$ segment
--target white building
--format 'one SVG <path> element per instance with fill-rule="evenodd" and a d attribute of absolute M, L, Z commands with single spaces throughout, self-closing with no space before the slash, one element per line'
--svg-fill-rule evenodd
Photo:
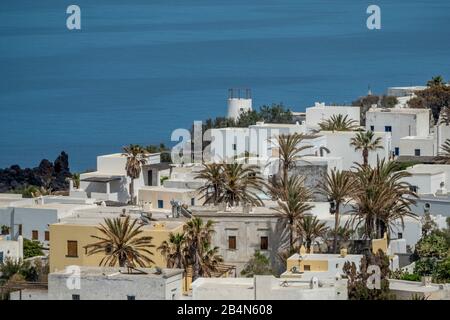
<path fill-rule="evenodd" d="M 256 158 L 265 165 L 268 160 L 272 158 L 278 158 L 278 149 L 276 143 L 276 137 L 283 134 L 289 134 L 298 133 L 305 134 L 305 138 L 300 145 L 309 145 L 312 147 L 303 151 L 300 155 L 314 155 L 318 156 L 321 152 L 321 148 L 325 146 L 326 142 L 324 137 L 320 135 L 308 135 L 305 124 L 275 124 L 259 122 L 254 125 L 249 126 L 249 128 L 227 128 L 211 129 L 211 136 L 212 140 L 210 146 L 211 160 L 215 162 L 232 161 L 245 156 Z"/>
<path fill-rule="evenodd" d="M 78 210 L 87 208 L 98 207 L 87 199 L 83 199 L 59 196 L 45 196 L 43 197 L 28 199 L 24 199 L 10 203 L 4 208 L 0 210 L 0 225 L 8 226 L 10 230 L 11 239 L 16 239 L 20 236 L 32 240 L 40 241 L 46 246 L 49 240 L 49 225 L 53 223 L 57 223 L 60 219 L 71 216 Z"/>
<path fill-rule="evenodd" d="M 74 269 L 50 273 L 48 279 L 48 296 L 49 300 L 179 300 L 182 294 L 182 281 L 184 269 L 161 269 L 161 273 L 156 269 L 143 268 L 133 269 L 131 273 L 128 273 L 126 268 L 80 267 Z M 68 286 L 68 283 L 73 283 L 73 286 Z M 79 278 L 70 282 L 75 277 Z"/>
<path fill-rule="evenodd" d="M 393 109 L 371 108 L 366 114 L 366 129 L 375 132 L 386 132 L 391 133 L 392 139 L 392 147 L 391 151 L 397 156 L 401 154 L 400 145 L 400 139 L 407 136 L 428 137 L 430 134 L 430 109 L 408 109 L 410 108 Z"/>
<path fill-rule="evenodd" d="M 446 186 L 450 186 L 450 165 L 440 164 L 418 164 L 413 166 L 406 169 L 406 170 L 411 176 L 404 178 L 403 180 L 411 185 L 411 187 L 414 191 L 420 195 L 423 194 L 435 194 L 439 192 L 446 194 Z M 443 188 L 444 192 L 439 190 Z"/>
<path fill-rule="evenodd" d="M 432 135 L 428 136 L 407 136 L 400 138 L 399 147 L 399 155 L 404 156 L 437 156 L 437 146 L 435 137 Z"/>
<path fill-rule="evenodd" d="M 0 264 L 3 263 L 6 259 L 21 260 L 23 259 L 23 237 L 19 236 L 17 240 L 11 240 L 9 235 L 0 235 Z"/>
<path fill-rule="evenodd" d="M 97 171 L 80 174 L 80 189 L 75 189 L 71 188 L 70 192 L 71 196 L 84 197 L 100 200 L 106 200 L 126 203 L 130 198 L 130 187 L 131 179 L 127 176 L 126 167 L 127 157 L 120 153 L 97 156 Z M 135 196 L 140 187 L 147 185 L 160 186 L 160 171 L 168 169 L 170 165 L 160 163 L 160 154 L 156 153 L 148 155 L 147 162 L 142 168 L 139 178 L 135 179 L 133 183 Z"/>
<path fill-rule="evenodd" d="M 232 128 L 227 128 L 211 129 L 211 143 L 209 148 L 211 157 L 211 161 L 216 162 L 228 161 L 229 159 L 233 159 L 244 156 L 246 152 L 249 152 L 249 128 Z"/>
<path fill-rule="evenodd" d="M 167 188 L 196 189 L 204 185 L 205 181 L 201 179 L 196 178 L 203 166 L 198 164 L 193 164 L 175 165 L 171 165 L 170 173 L 167 179 L 163 181 L 163 186 Z"/>
<path fill-rule="evenodd" d="M 411 209 L 414 213 L 420 216 L 423 216 L 425 212 L 428 212 L 435 217 L 443 217 L 445 218 L 450 217 L 450 193 L 446 193 L 441 195 L 437 194 L 421 194 L 417 200 L 416 198 L 416 204 Z M 440 224 L 442 229 L 443 220 Z"/>
<path fill-rule="evenodd" d="M 425 86 L 406 86 L 404 87 L 389 87 L 387 91 L 387 95 L 389 96 L 402 97 L 410 96 L 414 95 L 417 91 L 421 91 L 427 89 L 427 87 Z"/>
<path fill-rule="evenodd" d="M 149 210 L 158 209 L 162 210 L 171 211 L 172 209 L 172 201 L 176 201 L 181 205 L 194 206 L 194 205 L 202 203 L 199 198 L 200 197 L 195 189 L 179 188 L 169 188 L 161 186 L 145 186 L 140 188 L 138 198 L 139 198 L 139 202 L 144 208 L 148 208 Z"/>
<path fill-rule="evenodd" d="M 348 120 L 354 120 L 356 125 L 360 125 L 360 107 L 356 106 L 327 106 L 323 103 L 316 102 L 313 107 L 306 108 L 306 126 L 311 129 L 319 129 L 319 123 L 323 121 L 331 118 L 331 116 L 341 115 L 345 117 L 346 115 Z"/>
<path fill-rule="evenodd" d="M 355 162 L 362 163 L 362 150 L 355 151 L 354 147 L 350 144 L 352 138 L 356 136 L 357 132 L 353 131 L 321 131 L 320 134 L 326 137 L 326 147 L 330 152 L 326 154 L 326 157 L 342 158 L 342 170 L 349 170 L 354 166 Z M 391 148 L 391 137 L 389 133 L 381 132 L 374 132 L 374 139 L 381 137 L 381 145 L 384 149 L 379 149 L 369 152 L 369 157 L 368 161 L 371 166 L 376 165 L 377 158 L 382 159 L 389 159 L 389 151 Z"/>
<path fill-rule="evenodd" d="M 320 279 L 332 279 L 344 275 L 343 270 L 345 262 L 354 263 L 359 270 L 362 257 L 364 256 L 360 255 L 346 254 L 345 250 L 343 250 L 344 254 L 331 254 L 297 253 L 291 256 L 287 260 L 287 271 L 280 276 L 283 277 L 298 277 L 302 279 L 310 279 L 313 277 L 317 277 Z"/>
<path fill-rule="evenodd" d="M 426 211 L 433 215 L 446 217 L 450 216 L 450 194 L 448 189 L 447 189 L 450 184 L 450 165 L 440 164 L 418 164 L 406 169 L 406 171 L 412 176 L 402 179 L 411 185 L 411 189 L 415 191 L 418 194 L 419 198 L 415 199 L 416 205 L 412 207 L 412 211 L 418 215 L 422 216 Z"/>
<path fill-rule="evenodd" d="M 421 282 L 417 281 L 409 281 L 401 280 L 389 279 L 389 286 L 391 293 L 395 294 L 396 300 L 411 300 L 416 297 L 423 298 L 427 300 L 450 300 L 450 284 L 443 284 L 427 283 L 423 279 Z"/>
<path fill-rule="evenodd" d="M 296 278 L 278 278 L 268 275 L 264 276 L 263 275 L 252 278 L 200 278 L 192 283 L 192 299 L 195 300 L 347 300 L 347 280 L 318 281 L 304 280 Z"/>

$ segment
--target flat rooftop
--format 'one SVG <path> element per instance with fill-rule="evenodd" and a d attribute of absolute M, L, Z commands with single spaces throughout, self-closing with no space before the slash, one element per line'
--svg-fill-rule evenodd
<path fill-rule="evenodd" d="M 232 277 L 228 278 L 227 277 L 223 278 L 199 278 L 191 284 L 194 288 L 200 286 L 203 288 L 216 288 L 219 286 L 235 287 L 239 287 L 247 289 L 252 289 L 254 286 L 254 278 L 235 277 L 237 278 Z"/>
<path fill-rule="evenodd" d="M 389 287 L 391 290 L 395 290 L 411 292 L 411 293 L 418 292 L 429 293 L 434 292 L 439 290 L 439 285 L 437 284 L 433 284 L 430 286 L 423 286 L 421 282 L 411 281 L 399 280 L 389 279 Z"/>
<path fill-rule="evenodd" d="M 11 205 L 12 203 L 24 200 L 30 200 L 26 198 L 23 198 L 21 194 L 5 193 L 0 193 L 0 208 L 3 207 L 7 207 Z"/>
<path fill-rule="evenodd" d="M 370 113 L 385 113 L 404 114 L 412 114 L 429 113 L 429 109 L 409 108 L 372 108 L 367 111 Z"/>
<path fill-rule="evenodd" d="M 428 175 L 433 174 L 437 174 L 445 172 L 446 170 L 450 170 L 450 165 L 427 165 L 419 164 L 413 166 L 406 169 L 406 171 L 412 174 L 426 174 Z"/>
<path fill-rule="evenodd" d="M 196 192 L 196 190 L 195 189 L 175 188 L 169 188 L 162 186 L 143 186 L 139 188 L 141 189 L 140 190 L 152 191 L 157 192 L 162 192 L 179 193 Z M 175 181 L 177 180 L 173 180 L 171 181 Z"/>
<path fill-rule="evenodd" d="M 121 207 L 108 207 L 96 206 L 98 207 L 89 208 L 76 211 L 72 216 L 61 218 L 59 222 L 55 225 L 70 225 L 93 226 L 97 226 L 102 223 L 104 223 L 105 218 L 119 218 L 124 208 L 126 209 L 126 214 L 130 216 L 131 219 L 140 219 L 141 215 L 141 210 L 138 208 L 133 206 Z M 172 230 L 177 229 L 184 224 L 186 219 L 182 218 L 170 218 L 170 215 L 165 212 L 155 212 L 151 211 L 151 217 L 154 221 L 148 224 L 144 225 L 144 229 L 151 229 Z"/>
<path fill-rule="evenodd" d="M 237 216 L 242 217 L 273 216 L 278 216 L 279 212 L 274 209 L 275 208 L 265 206 L 263 207 L 253 207 L 250 213 L 243 213 L 243 207 L 240 206 L 231 208 L 228 210 L 222 210 L 218 207 L 205 205 L 207 206 L 194 206 L 190 207 L 191 211 L 193 212 L 194 216 L 225 216 L 223 217 L 229 216 L 235 217 Z"/>
<path fill-rule="evenodd" d="M 344 257 L 339 254 L 309 254 L 301 255 L 297 253 L 288 258 L 288 260 L 321 260 L 342 259 L 353 259 L 362 258 L 362 255 L 360 255 L 348 254 Z"/>
<path fill-rule="evenodd" d="M 162 268 L 159 274 L 155 268 L 137 268 L 130 273 L 127 272 L 127 268 L 109 267 L 90 267 L 80 266 L 80 277 L 103 277 L 113 279 L 132 279 L 138 277 L 166 278 L 167 278 L 184 273 L 184 269 L 168 268 Z M 64 276 L 69 276 L 73 273 L 68 273 L 64 270 L 51 273 L 51 275 Z"/>
<path fill-rule="evenodd" d="M 331 108 L 360 108 L 360 106 L 342 105 L 326 105 L 322 103 L 323 104 L 317 104 L 313 106 L 307 108 L 307 109 L 314 108 L 318 109 Z"/>
<path fill-rule="evenodd" d="M 153 230 L 170 231 L 178 229 L 180 226 L 184 225 L 184 221 L 178 220 L 159 220 L 157 221 L 153 221 L 149 224 L 145 224 L 143 227 L 143 230 Z M 104 224 L 104 218 L 97 218 L 99 219 L 91 218 L 67 218 L 62 220 L 58 223 L 53 224 L 56 225 L 67 225 L 88 226 L 99 226 L 100 224 Z M 138 216 L 131 216 L 135 219 L 138 219 Z M 116 218 L 119 216 L 109 217 L 110 218 Z"/>
<path fill-rule="evenodd" d="M 88 208 L 92 208 L 96 206 L 92 204 L 69 203 L 64 203 L 52 202 L 46 203 L 44 202 L 43 204 L 34 202 L 29 202 L 31 203 L 24 203 L 14 204 L 15 209 L 16 208 L 37 209 L 43 209 L 56 210 L 62 212 L 68 212 L 75 211 L 81 209 Z"/>
<path fill-rule="evenodd" d="M 114 181 L 118 181 L 122 179 L 126 175 L 115 175 L 95 174 L 91 174 L 87 173 L 88 177 L 80 179 L 80 181 L 91 182 L 106 183 Z"/>
<path fill-rule="evenodd" d="M 406 136 L 399 139 L 401 140 L 434 140 L 433 136 L 429 135 L 431 136 Z"/>
<path fill-rule="evenodd" d="M 257 123 L 254 125 L 250 125 L 249 128 L 263 127 L 266 128 L 292 128 L 306 126 L 299 123 L 285 124 L 287 123 Z"/>
<path fill-rule="evenodd" d="M 450 200 L 450 193 L 448 193 L 443 195 L 427 194 L 419 194 L 417 200 L 426 201 L 446 202 L 449 202 Z"/>
<path fill-rule="evenodd" d="M 425 86 L 399 86 L 397 87 L 390 87 L 387 89 L 402 90 L 423 90 L 429 87 Z"/>
<path fill-rule="evenodd" d="M 121 158 L 126 156 L 122 153 L 114 153 L 112 154 L 107 154 L 98 156 L 100 157 L 117 158 Z M 157 155 L 160 155 L 160 153 L 148 153 L 147 156 L 149 157 Z"/>
<path fill-rule="evenodd" d="M 213 128 L 210 130 L 219 130 L 236 131 L 248 131 L 249 129 L 245 127 L 224 127 L 220 128 Z"/>

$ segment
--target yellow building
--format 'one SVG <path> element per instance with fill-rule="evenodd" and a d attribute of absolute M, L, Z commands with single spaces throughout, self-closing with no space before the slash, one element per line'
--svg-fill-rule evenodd
<path fill-rule="evenodd" d="M 290 277 L 303 274 L 308 272 L 329 274 L 330 276 L 334 276 L 338 273 L 342 273 L 342 269 L 346 261 L 347 262 L 354 262 L 358 267 L 362 258 L 362 255 L 349 255 L 345 249 L 339 254 L 309 254 L 302 250 L 298 253 L 293 255 L 287 259 L 287 268 L 286 272 L 282 274 L 282 277 Z"/>
<path fill-rule="evenodd" d="M 372 242 L 372 252 L 373 254 L 377 254 L 379 250 L 386 254 L 388 253 L 388 243 L 387 234 L 385 233 L 383 238 L 379 239 L 373 239 Z"/>
<path fill-rule="evenodd" d="M 99 266 L 100 261 L 105 256 L 102 254 L 97 254 L 88 256 L 85 246 L 98 241 L 90 236 L 94 235 L 99 236 L 102 234 L 96 228 L 103 222 L 103 218 L 90 219 L 82 218 L 75 218 L 50 225 L 50 272 L 64 270 L 68 265 L 89 266 Z M 151 257 L 157 267 L 166 267 L 166 263 L 164 257 L 156 249 L 164 240 L 168 240 L 169 233 L 182 233 L 184 224 L 184 221 L 171 220 L 173 221 L 156 221 L 144 226 L 142 236 L 151 236 L 154 247 L 149 249 L 153 254 Z"/>

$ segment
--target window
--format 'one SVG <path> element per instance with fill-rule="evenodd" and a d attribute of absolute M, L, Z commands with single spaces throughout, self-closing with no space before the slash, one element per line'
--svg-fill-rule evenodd
<path fill-rule="evenodd" d="M 23 230 L 22 225 L 23 224 L 19 224 L 19 235 L 22 235 Z"/>
<path fill-rule="evenodd" d="M 411 192 L 413 192 L 417 193 L 418 189 L 418 187 L 416 186 L 410 186 L 409 188 Z"/>
<path fill-rule="evenodd" d="M 385 132 L 392 132 L 392 127 L 390 126 L 385 126 Z"/>
<path fill-rule="evenodd" d="M 147 172 L 147 176 L 148 184 L 149 186 L 153 186 L 153 172 L 154 171 L 150 170 Z"/>
<path fill-rule="evenodd" d="M 135 300 L 135 296 L 133 295 L 127 295 L 127 300 Z"/>
<path fill-rule="evenodd" d="M 72 294 L 72 300 L 80 300 L 80 295 L 78 294 Z"/>
<path fill-rule="evenodd" d="M 228 239 L 228 249 L 230 249 L 235 250 L 236 248 L 236 236 L 229 236 Z"/>
<path fill-rule="evenodd" d="M 268 237 L 266 236 L 262 236 L 260 239 L 260 249 L 263 250 L 268 250 Z"/>
<path fill-rule="evenodd" d="M 158 200 L 158 208 L 162 209 L 164 206 L 164 201 L 162 200 Z"/>
<path fill-rule="evenodd" d="M 395 147 L 394 151 L 395 149 L 394 153 L 396 157 L 397 156 L 399 155 L 399 147 Z"/>
<path fill-rule="evenodd" d="M 236 144 L 232 144 L 232 148 L 235 152 L 237 148 Z"/>
<path fill-rule="evenodd" d="M 32 230 L 32 240 L 38 240 L 38 231 L 36 230 Z"/>
<path fill-rule="evenodd" d="M 3 263 L 4 261 L 4 254 L 1 250 L 0 252 L 0 263 Z"/>
<path fill-rule="evenodd" d="M 69 240 L 68 242 L 67 240 L 67 257 L 78 257 L 78 245 L 77 241 L 73 241 Z"/>
<path fill-rule="evenodd" d="M 374 125 L 370 126 L 370 131 L 372 131 L 373 133 L 374 129 L 374 126 L 372 126 Z"/>
<path fill-rule="evenodd" d="M 399 232 L 397 237 L 398 239 L 402 239 L 403 238 L 403 234 Z"/>
<path fill-rule="evenodd" d="M 419 149 L 415 149 L 414 152 L 415 157 L 416 156 L 420 156 L 421 154 L 421 150 Z"/>
<path fill-rule="evenodd" d="M 45 235 L 45 241 L 49 241 L 50 239 L 49 231 L 45 231 L 44 237 Z"/>
<path fill-rule="evenodd" d="M 339 264 L 337 263 L 336 265 L 336 269 L 339 269 Z"/>
<path fill-rule="evenodd" d="M 310 265 L 304 265 L 304 271 L 310 271 L 311 270 Z"/>
<path fill-rule="evenodd" d="M 191 206 L 194 206 L 195 204 L 195 198 L 191 198 Z"/>
<path fill-rule="evenodd" d="M 109 255 L 112 254 L 113 250 L 113 246 L 111 245 L 107 245 L 105 248 L 105 254 Z"/>

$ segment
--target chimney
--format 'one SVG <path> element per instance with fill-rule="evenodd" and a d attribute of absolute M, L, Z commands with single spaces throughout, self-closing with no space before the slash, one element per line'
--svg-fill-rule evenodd
<path fill-rule="evenodd" d="M 347 250 L 348 249 L 344 248 L 340 250 L 340 256 L 343 258 L 347 256 Z"/>

